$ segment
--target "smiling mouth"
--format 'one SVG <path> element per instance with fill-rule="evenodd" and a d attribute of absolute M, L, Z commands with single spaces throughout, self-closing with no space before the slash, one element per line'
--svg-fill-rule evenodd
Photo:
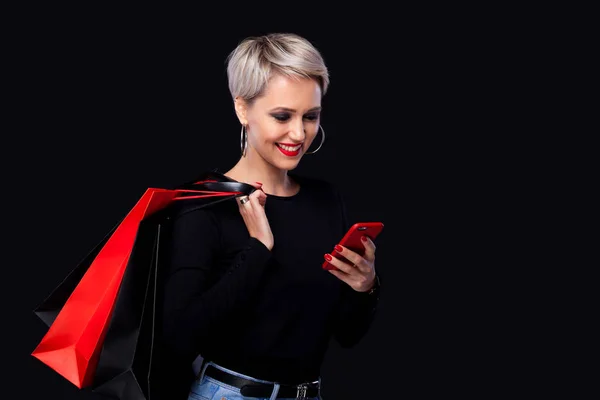
<path fill-rule="evenodd" d="M 276 143 L 277 148 L 285 155 L 290 157 L 297 156 L 300 152 L 301 147 L 302 149 L 302 144 L 296 145 L 286 145 L 278 143 Z"/>

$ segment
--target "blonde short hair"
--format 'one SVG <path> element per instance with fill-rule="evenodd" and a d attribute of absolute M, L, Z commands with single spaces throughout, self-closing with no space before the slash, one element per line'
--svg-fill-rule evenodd
<path fill-rule="evenodd" d="M 279 74 L 289 77 L 314 79 L 320 84 L 322 95 L 326 94 L 329 83 L 329 75 L 328 70 L 320 53 L 308 40 L 295 34 L 289 33 L 272 33 L 267 35 L 249 37 L 241 41 L 238 45 L 227 57 L 227 72 L 229 89 L 233 100 L 238 96 L 249 102 L 262 94 L 270 78 L 275 74 Z"/>

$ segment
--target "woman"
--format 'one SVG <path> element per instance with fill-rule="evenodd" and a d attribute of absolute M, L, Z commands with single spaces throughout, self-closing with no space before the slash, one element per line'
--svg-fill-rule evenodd
<path fill-rule="evenodd" d="M 169 272 L 165 290 L 163 331 L 167 342 L 188 368 L 199 354 L 204 360 L 189 391 L 189 399 L 320 399 L 320 367 L 332 335 L 344 348 L 355 345 L 369 328 L 377 304 L 379 283 L 375 270 L 375 245 L 366 237 L 364 258 L 337 244 L 349 227 L 341 196 L 332 184 L 292 173 L 304 155 L 318 151 L 326 135 L 320 124 L 321 101 L 329 85 L 328 71 L 320 54 L 306 39 L 293 34 L 271 34 L 246 39 L 229 55 L 227 72 L 236 114 L 241 124 L 241 158 L 231 169 L 220 173 L 223 180 L 250 183 L 256 188 L 251 194 L 184 214 L 173 220 Z M 329 260 L 338 270 L 323 270 L 323 259 Z M 339 253 L 353 264 L 344 263 L 336 258 Z M 314 140 L 316 150 L 308 151 Z"/>

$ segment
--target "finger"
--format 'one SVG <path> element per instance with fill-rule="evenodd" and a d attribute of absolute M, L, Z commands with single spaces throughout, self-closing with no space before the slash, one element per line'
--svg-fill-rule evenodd
<path fill-rule="evenodd" d="M 337 270 L 331 269 L 330 268 L 329 272 L 334 275 L 341 280 L 349 284 L 350 281 L 349 280 L 348 275 L 344 273 Z"/>
<path fill-rule="evenodd" d="M 361 255 L 345 247 L 340 245 L 335 245 L 335 252 L 339 254 L 345 258 L 356 268 L 362 271 L 367 271 L 368 267 L 369 266 L 365 265 L 365 261 Z"/>
<path fill-rule="evenodd" d="M 266 194 L 261 190 L 256 190 L 249 196 L 251 204 L 253 205 L 257 205 L 264 206 L 264 205 L 266 201 Z"/>
<path fill-rule="evenodd" d="M 238 203 L 238 207 L 239 206 L 241 210 L 243 207 L 248 205 L 250 201 L 250 197 L 246 195 L 242 196 L 236 197 L 236 202 Z"/>
<path fill-rule="evenodd" d="M 349 274 L 356 273 L 355 268 L 355 267 L 335 257 L 330 254 L 325 254 L 324 257 L 329 263 L 340 270 L 346 274 Z"/>
<path fill-rule="evenodd" d="M 248 195 L 244 194 L 238 196 L 238 200 L 246 198 L 252 198 L 258 196 L 258 195 L 263 192 L 257 188 L 254 190 L 249 194 Z M 252 185 L 255 186 L 257 185 Z"/>
<path fill-rule="evenodd" d="M 261 190 L 259 190 L 257 195 L 258 203 L 262 206 L 264 206 L 266 202 L 267 198 L 267 195 Z"/>
<path fill-rule="evenodd" d="M 260 204 L 264 206 L 264 205 L 266 201 L 266 194 L 263 189 L 263 184 L 260 182 L 254 182 L 256 183 L 252 185 L 256 187 L 256 188 L 259 193 L 259 200 Z"/>
<path fill-rule="evenodd" d="M 364 258 L 368 261 L 372 262 L 375 258 L 375 255 L 376 247 L 374 243 L 369 237 L 365 235 L 361 239 L 362 244 L 365 248 Z"/>
<path fill-rule="evenodd" d="M 251 183 L 251 185 L 257 190 L 253 191 L 253 194 L 257 192 L 262 193 L 264 194 L 263 185 L 261 182 L 260 182 Z"/>
<path fill-rule="evenodd" d="M 249 184 L 258 190 L 253 191 L 250 195 L 243 195 L 236 198 L 238 200 L 238 204 L 240 204 L 240 200 L 241 200 L 250 196 L 257 192 L 262 192 L 262 183 L 260 182 L 257 182 Z"/>

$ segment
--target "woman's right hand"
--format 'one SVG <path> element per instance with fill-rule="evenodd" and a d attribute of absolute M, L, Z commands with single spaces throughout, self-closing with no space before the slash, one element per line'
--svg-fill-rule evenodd
<path fill-rule="evenodd" d="M 264 206 L 266 202 L 267 196 L 261 189 L 262 185 L 258 183 L 255 184 L 256 190 L 248 196 L 243 196 L 236 198 L 240 213 L 245 223 L 251 237 L 253 237 L 260 241 L 270 250 L 272 250 L 274 243 L 274 238 L 265 211 Z M 248 201 L 242 204 L 241 200 L 248 197 Z"/>

